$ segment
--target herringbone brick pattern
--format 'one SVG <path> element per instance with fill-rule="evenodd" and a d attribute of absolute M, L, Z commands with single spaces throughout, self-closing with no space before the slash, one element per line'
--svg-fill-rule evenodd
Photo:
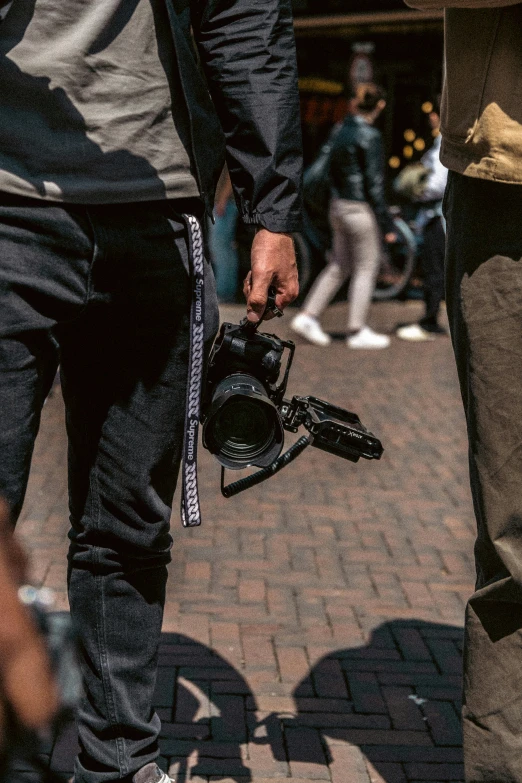
<path fill-rule="evenodd" d="M 204 522 L 200 529 L 183 530 L 176 506 L 173 518 L 174 545 L 156 701 L 163 723 L 162 760 L 177 781 L 265 781 L 287 777 L 294 783 L 324 780 L 333 783 L 407 783 L 463 780 L 459 715 L 462 620 L 465 602 L 472 588 L 473 518 L 469 494 L 464 423 L 449 339 L 442 338 L 431 344 L 410 345 L 394 339 L 390 350 L 377 352 L 348 351 L 341 340 L 324 350 L 299 343 L 289 392 L 317 395 L 354 411 L 382 440 L 386 450 L 381 462 L 350 464 L 312 448 L 274 479 L 229 501 L 220 497 L 218 464 L 202 452 L 200 474 Z M 57 590 L 59 608 L 67 606 L 65 591 L 66 513 L 65 445 L 59 389 L 45 407 L 20 533 L 33 555 L 34 579 Z M 397 321 L 415 320 L 419 305 L 375 304 L 372 324 L 389 332 Z M 69 771 L 73 733 L 57 742 L 52 761 L 56 769 Z M 328 313 L 327 327 L 342 332 L 345 306 L 336 304 Z M 273 328 L 288 336 L 288 316 Z M 237 308 L 223 312 L 229 320 L 237 320 L 242 312 Z"/>

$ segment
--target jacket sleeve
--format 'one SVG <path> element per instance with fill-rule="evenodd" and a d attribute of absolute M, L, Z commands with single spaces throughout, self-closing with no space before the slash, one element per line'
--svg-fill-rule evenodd
<path fill-rule="evenodd" d="M 366 197 L 376 216 L 379 224 L 384 234 L 395 231 L 395 226 L 386 202 L 384 183 L 384 152 L 380 134 L 374 133 L 363 148 L 363 167 L 364 184 Z"/>
<path fill-rule="evenodd" d="M 290 232 L 300 229 L 301 210 L 302 150 L 297 71 L 291 0 L 194 0 L 193 26 L 194 34 L 209 87 L 226 139 L 228 166 L 240 214 L 245 222 L 259 225 L 275 232 Z"/>
<path fill-rule="evenodd" d="M 459 9 L 483 9 L 505 7 L 520 4 L 521 0 L 405 0 L 407 6 L 420 10 L 454 8 Z"/>

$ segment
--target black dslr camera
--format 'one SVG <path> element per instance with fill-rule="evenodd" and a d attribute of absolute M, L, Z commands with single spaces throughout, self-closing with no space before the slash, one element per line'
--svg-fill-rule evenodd
<path fill-rule="evenodd" d="M 222 475 L 222 493 L 229 497 L 270 477 L 298 456 L 309 444 L 356 463 L 360 457 L 380 460 L 383 450 L 380 441 L 362 425 L 358 416 L 317 398 L 296 396 L 289 400 L 284 398 L 295 349 L 294 343 L 269 334 L 257 332 L 258 324 L 253 324 L 244 319 L 239 325 L 224 323 L 211 352 L 203 401 L 203 444 L 217 459 L 223 467 L 236 470 L 254 466 L 262 470 L 226 487 Z M 303 425 L 310 435 L 301 438 L 281 456 L 284 443 L 284 430 L 295 432 Z M 266 309 L 277 312 L 273 292 Z"/>

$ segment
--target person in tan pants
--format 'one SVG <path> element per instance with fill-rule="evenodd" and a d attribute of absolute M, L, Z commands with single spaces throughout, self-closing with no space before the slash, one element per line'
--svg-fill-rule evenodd
<path fill-rule="evenodd" d="M 347 346 L 354 349 L 377 349 L 389 347 L 390 339 L 387 335 L 377 334 L 367 324 L 367 317 L 380 264 L 382 233 L 388 242 L 395 241 L 394 224 L 387 207 L 384 195 L 384 158 L 381 134 L 373 125 L 386 106 L 383 90 L 375 85 L 363 85 L 358 91 L 355 101 L 355 111 L 347 117 L 335 138 L 330 157 L 331 200 L 329 210 L 329 220 L 332 232 L 332 247 L 327 265 L 318 277 L 300 312 L 292 322 L 292 329 L 312 343 L 324 346 L 330 344 L 330 336 L 320 327 L 320 317 L 343 283 L 350 277 L 348 299 Z"/>

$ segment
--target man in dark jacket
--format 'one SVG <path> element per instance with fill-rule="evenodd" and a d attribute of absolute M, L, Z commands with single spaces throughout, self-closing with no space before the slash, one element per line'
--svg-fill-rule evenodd
<path fill-rule="evenodd" d="M 224 160 L 224 147 L 241 219 L 258 227 L 252 250 L 252 268 L 245 284 L 248 318 L 256 322 L 264 311 L 269 284 L 277 288 L 276 303 L 281 309 L 296 297 L 298 286 L 291 232 L 299 226 L 301 156 L 295 55 L 290 0 L 26 0 L 14 0 L 0 25 L 0 488 L 17 517 L 22 505 L 41 408 L 60 362 L 69 442 L 69 479 L 71 523 L 68 584 L 71 610 L 79 630 L 86 696 L 79 715 L 80 754 L 75 767 L 75 783 L 102 783 L 119 780 L 155 783 L 168 780 L 157 768 L 159 719 L 151 708 L 171 541 L 169 526 L 172 498 L 183 451 L 186 406 L 197 422 L 202 358 L 217 328 L 217 310 L 212 276 L 203 255 L 199 219 L 212 208 L 215 184 Z M 183 483 L 185 524 L 199 523 L 190 480 Z M 206 80 L 202 77 L 193 43 L 194 39 Z M 194 454 L 185 450 L 184 471 Z"/>

